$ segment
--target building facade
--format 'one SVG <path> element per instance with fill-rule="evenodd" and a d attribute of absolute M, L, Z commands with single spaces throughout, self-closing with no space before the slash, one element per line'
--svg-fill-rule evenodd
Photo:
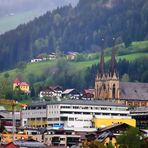
<path fill-rule="evenodd" d="M 34 103 L 30 105 L 27 106 L 26 109 L 25 108 L 22 112 L 22 125 L 23 125 L 27 127 L 47 127 L 47 115 L 46 110 L 47 104 L 44 102 L 37 102 L 39 103 Z"/>
<path fill-rule="evenodd" d="M 101 127 L 107 126 L 113 122 L 115 123 L 118 122 L 123 122 L 120 120 L 124 118 L 123 123 L 126 123 L 130 125 L 131 119 L 129 112 L 127 107 L 122 105 L 116 104 L 111 101 L 95 100 L 66 100 L 64 101 L 49 103 L 44 102 L 34 103 L 30 105 L 24 110 L 22 112 L 22 116 L 23 120 L 25 119 L 27 128 L 28 127 L 47 127 L 47 129 L 59 129 L 63 128 L 67 130 L 86 131 L 96 131 L 96 129 L 99 126 L 95 126 L 93 120 L 94 118 L 99 119 L 100 119 L 106 123 L 106 119 L 110 119 L 107 125 L 100 124 Z"/>
<path fill-rule="evenodd" d="M 21 82 L 19 79 L 15 79 L 15 81 L 13 83 L 13 90 L 18 89 L 19 89 L 25 93 L 30 93 L 30 91 L 29 84 L 25 82 Z"/>
<path fill-rule="evenodd" d="M 101 99 L 106 100 L 110 99 L 111 100 L 113 98 L 117 98 L 117 100 L 120 96 L 119 83 L 119 78 L 118 74 L 116 70 L 116 61 L 114 52 L 114 48 L 113 47 L 112 53 L 110 67 L 109 72 L 107 72 L 105 71 L 104 56 L 104 52 L 102 49 L 101 54 L 100 61 L 99 72 L 96 77 L 95 84 L 95 99 Z"/>
<path fill-rule="evenodd" d="M 101 52 L 99 68 L 95 81 L 95 99 L 98 100 L 114 100 L 118 103 L 130 106 L 148 106 L 148 83 L 127 82 L 120 82 L 119 77 L 119 75 L 116 69 L 116 68 L 115 50 L 113 46 L 111 60 L 109 68 L 109 70 L 105 70 L 104 57 L 104 51 L 102 50 Z"/>

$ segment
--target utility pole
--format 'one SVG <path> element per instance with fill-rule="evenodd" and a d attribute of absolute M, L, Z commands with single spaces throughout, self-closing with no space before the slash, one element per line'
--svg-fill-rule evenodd
<path fill-rule="evenodd" d="M 15 105 L 12 105 L 12 117 L 13 121 L 12 134 L 12 142 L 16 141 L 15 140 L 15 136 L 14 136 L 16 128 L 15 125 Z"/>

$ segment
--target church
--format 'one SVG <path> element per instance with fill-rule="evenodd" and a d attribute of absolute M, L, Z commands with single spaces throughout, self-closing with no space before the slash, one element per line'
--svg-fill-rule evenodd
<path fill-rule="evenodd" d="M 115 47 L 113 47 L 111 56 L 110 65 L 108 70 L 107 72 L 105 68 L 104 57 L 104 50 L 102 49 L 101 51 L 99 68 L 98 72 L 96 76 L 95 83 L 95 99 L 100 100 L 112 100 L 118 103 L 130 106 L 148 106 L 148 83 L 127 82 L 120 82 L 119 76 L 118 72 L 116 68 L 116 64 L 117 64 L 115 56 Z"/>

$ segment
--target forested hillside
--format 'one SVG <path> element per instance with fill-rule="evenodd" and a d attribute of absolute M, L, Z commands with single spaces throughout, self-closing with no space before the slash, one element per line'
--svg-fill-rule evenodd
<path fill-rule="evenodd" d="M 52 12 L 48 12 L 44 15 L 25 25 L 21 25 L 15 30 L 6 33 L 0 36 L 0 70 L 3 70 L 14 67 L 19 61 L 27 61 L 37 55 L 41 53 L 57 52 L 61 51 L 62 52 L 73 51 L 84 52 L 97 50 L 101 43 L 102 38 L 106 39 L 105 40 L 105 46 L 107 47 L 112 45 L 112 37 L 116 38 L 116 42 L 119 43 L 124 42 L 127 47 L 131 41 L 148 40 L 148 0 L 80 0 L 77 6 L 74 9 L 71 5 L 56 9 Z"/>

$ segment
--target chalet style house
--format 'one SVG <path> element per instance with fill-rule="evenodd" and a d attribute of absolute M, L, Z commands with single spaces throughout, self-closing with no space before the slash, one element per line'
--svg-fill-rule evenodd
<path fill-rule="evenodd" d="M 112 51 L 110 66 L 110 67 L 107 73 L 105 70 L 104 57 L 104 53 L 103 49 L 101 52 L 100 63 L 99 69 L 95 80 L 95 99 L 102 100 L 113 100 L 118 103 L 131 106 L 148 106 L 148 83 L 127 82 L 120 82 L 119 77 L 119 75 L 116 68 L 116 65 L 115 50 L 113 46 Z"/>
<path fill-rule="evenodd" d="M 61 86 L 50 86 L 41 90 L 39 96 L 40 98 L 47 97 L 61 97 L 62 95 L 62 93 L 63 91 Z"/>

